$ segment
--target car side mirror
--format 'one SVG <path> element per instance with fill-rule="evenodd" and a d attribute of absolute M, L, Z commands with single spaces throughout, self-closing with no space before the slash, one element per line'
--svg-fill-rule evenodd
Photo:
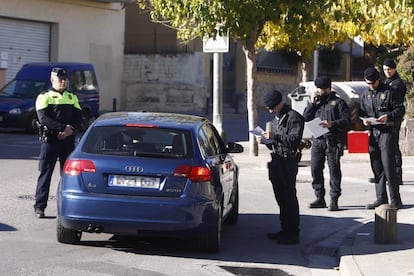
<path fill-rule="evenodd" d="M 230 143 L 227 143 L 227 148 L 226 146 L 227 152 L 232 153 L 242 153 L 244 150 L 243 146 L 240 144 L 232 142 L 228 142 Z"/>

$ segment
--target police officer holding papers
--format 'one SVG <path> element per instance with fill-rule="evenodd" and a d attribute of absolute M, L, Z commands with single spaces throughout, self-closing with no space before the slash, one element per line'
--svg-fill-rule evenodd
<path fill-rule="evenodd" d="M 405 113 L 405 109 L 401 100 L 395 92 L 392 87 L 380 81 L 380 75 L 377 69 L 373 67 L 369 67 L 364 72 L 364 78 L 369 87 L 362 95 L 359 113 L 363 120 L 364 125 L 368 126 L 370 131 L 369 140 L 369 153 L 371 165 L 374 174 L 376 195 L 376 199 L 373 203 L 367 204 L 366 209 L 373 209 L 383 204 L 390 203 L 391 207 L 399 209 L 403 208 L 399 190 L 399 181 L 397 175 L 396 154 L 398 139 L 398 134 L 400 123 Z M 386 188 L 388 184 L 390 201 L 389 203 Z M 367 118 L 375 118 L 373 122 Z"/>
<path fill-rule="evenodd" d="M 309 206 L 311 208 L 327 208 L 325 200 L 324 174 L 323 172 L 326 159 L 329 168 L 330 178 L 330 202 L 328 208 L 329 211 L 335 211 L 339 210 L 338 203 L 338 199 L 341 195 L 341 181 L 342 175 L 340 165 L 340 159 L 343 154 L 344 140 L 351 118 L 349 108 L 345 101 L 338 97 L 331 89 L 331 78 L 324 76 L 319 76 L 314 82 L 316 89 L 311 96 L 311 100 L 305 109 L 303 115 L 306 122 L 311 121 L 316 118 L 320 119 L 320 125 L 330 131 L 318 137 L 313 137 L 312 141 L 311 156 L 311 161 L 312 185 L 316 198 Z"/>
<path fill-rule="evenodd" d="M 269 180 L 271 181 L 275 197 L 280 209 L 280 213 L 281 231 L 268 233 L 267 238 L 276 240 L 280 244 L 295 244 L 299 243 L 299 207 L 296 192 L 296 178 L 298 171 L 298 163 L 301 157 L 301 143 L 304 127 L 304 118 L 297 112 L 283 102 L 283 98 L 282 93 L 276 90 L 267 94 L 263 100 L 269 112 L 275 115 L 271 129 L 256 137 L 257 143 L 265 143 L 271 153 L 272 160 L 268 162 Z"/>

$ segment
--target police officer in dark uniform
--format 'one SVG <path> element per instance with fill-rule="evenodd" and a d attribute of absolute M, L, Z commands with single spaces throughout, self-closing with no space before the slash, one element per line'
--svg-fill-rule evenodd
<path fill-rule="evenodd" d="M 328 133 L 318 137 L 313 137 L 312 141 L 311 156 L 311 171 L 313 180 L 312 185 L 316 198 L 309 206 L 311 208 L 326 208 L 325 196 L 324 179 L 323 172 L 326 158 L 328 163 L 330 176 L 330 196 L 331 200 L 327 210 L 332 211 L 338 211 L 338 199 L 341 195 L 341 181 L 342 175 L 340 165 L 340 158 L 343 154 L 344 140 L 351 118 L 349 108 L 345 101 L 338 97 L 331 90 L 331 78 L 324 76 L 316 78 L 314 82 L 316 89 L 311 96 L 311 100 L 304 111 L 304 115 L 305 121 L 310 121 L 318 117 L 320 118 L 322 127 L 330 129 Z"/>
<path fill-rule="evenodd" d="M 367 209 L 372 209 L 388 202 L 388 198 L 386 188 L 388 182 L 389 194 L 392 207 L 399 209 L 403 208 L 399 190 L 399 184 L 397 178 L 395 156 L 398 142 L 397 137 L 398 125 L 405 113 L 405 109 L 400 99 L 395 100 L 393 88 L 381 82 L 379 78 L 379 73 L 375 68 L 371 67 L 364 71 L 364 78 L 369 87 L 361 96 L 360 113 L 360 117 L 363 117 L 363 124 L 369 127 L 370 134 L 369 139 L 369 152 L 372 170 L 374 174 L 376 194 L 376 201 L 366 206 Z"/>
<path fill-rule="evenodd" d="M 257 136 L 257 143 L 266 143 L 266 145 L 271 151 L 272 160 L 268 164 L 269 178 L 272 184 L 275 197 L 280 209 L 280 213 L 281 231 L 276 233 L 267 233 L 268 239 L 274 239 L 281 244 L 295 244 L 299 243 L 299 207 L 296 192 L 296 178 L 298 171 L 298 163 L 301 157 L 300 147 L 304 126 L 304 120 L 302 116 L 283 102 L 283 97 L 281 92 L 275 90 L 265 96 L 264 102 L 268 110 L 275 115 L 271 129 L 263 133 L 263 136 Z"/>
<path fill-rule="evenodd" d="M 390 85 L 394 90 L 393 96 L 395 100 L 404 103 L 406 93 L 407 89 L 406 85 L 399 75 L 396 69 L 397 66 L 394 60 L 390 58 L 386 58 L 383 62 L 383 71 L 386 78 L 383 83 Z M 396 157 L 397 174 L 397 178 L 399 185 L 403 185 L 402 170 L 402 155 L 400 150 L 399 143 L 397 142 Z M 399 140 L 399 134 L 402 120 L 398 122 L 396 122 L 397 126 L 397 141 Z"/>
<path fill-rule="evenodd" d="M 35 104 L 37 115 L 39 122 L 41 146 L 39 160 L 39 169 L 40 173 L 37 183 L 34 208 L 35 214 L 38 218 L 43 218 L 45 215 L 44 211 L 47 205 L 52 174 L 58 158 L 59 159 L 61 171 L 63 170 L 63 166 L 68 156 L 74 150 L 74 133 L 75 129 L 80 127 L 82 122 L 82 114 L 78 99 L 75 95 L 66 90 L 68 79 L 66 70 L 62 68 L 52 68 L 50 81 L 51 79 L 52 88 L 39 94 Z"/>

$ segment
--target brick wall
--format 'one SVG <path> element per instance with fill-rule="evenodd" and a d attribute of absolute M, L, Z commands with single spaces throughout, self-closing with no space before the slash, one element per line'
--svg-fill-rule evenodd
<path fill-rule="evenodd" d="M 122 94 L 119 109 L 123 110 L 134 111 L 144 110 L 151 111 L 201 113 L 205 111 L 206 99 L 209 95 L 211 85 L 208 76 L 204 71 L 205 65 L 205 58 L 203 53 L 193 53 L 191 54 L 185 54 L 163 55 L 158 54 L 150 55 L 125 55 L 124 62 L 124 74 L 122 84 Z"/>

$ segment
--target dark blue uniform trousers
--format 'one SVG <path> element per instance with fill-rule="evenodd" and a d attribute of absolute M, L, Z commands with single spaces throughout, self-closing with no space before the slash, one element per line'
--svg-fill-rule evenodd
<path fill-rule="evenodd" d="M 341 181 L 342 175 L 340 165 L 340 155 L 338 151 L 337 143 L 329 144 L 326 139 L 313 139 L 313 142 L 311 150 L 311 172 L 313 180 L 312 185 L 316 198 L 324 198 L 326 192 L 324 185 L 324 175 L 323 171 L 325 166 L 325 160 L 327 159 L 329 169 L 330 181 L 330 197 L 336 201 L 341 195 Z"/>
<path fill-rule="evenodd" d="M 392 204 L 400 204 L 401 200 L 399 190 L 399 184 L 396 167 L 396 154 L 398 139 L 398 135 L 395 133 L 389 132 L 371 132 L 369 146 L 369 152 L 372 170 L 374 174 L 376 194 L 377 200 L 383 202 L 388 202 L 386 187 L 388 182 L 389 194 Z"/>
<path fill-rule="evenodd" d="M 283 158 L 273 154 L 272 161 L 268 163 L 269 175 L 269 179 L 271 180 L 275 197 L 280 209 L 280 214 L 281 230 L 288 235 L 296 236 L 299 235 L 299 206 L 296 193 L 296 178 L 298 171 L 298 158 Z"/>
<path fill-rule="evenodd" d="M 60 171 L 62 174 L 64 163 L 69 155 L 74 149 L 74 141 L 73 137 L 69 137 L 64 140 L 55 140 L 49 143 L 42 143 L 40 152 L 39 161 L 39 168 L 40 174 L 38 178 L 36 190 L 35 201 L 34 208 L 44 210 L 47 206 L 52 175 L 57 161 L 59 158 L 60 167 Z"/>

